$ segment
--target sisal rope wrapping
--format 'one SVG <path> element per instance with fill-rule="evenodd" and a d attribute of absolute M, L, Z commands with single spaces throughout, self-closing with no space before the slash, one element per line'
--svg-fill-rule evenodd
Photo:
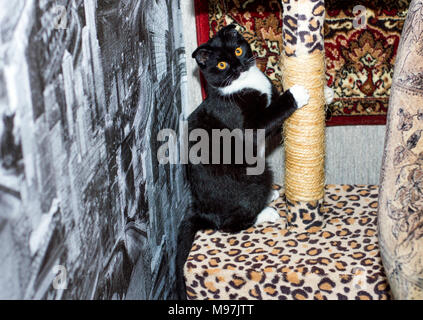
<path fill-rule="evenodd" d="M 310 201 L 321 200 L 324 195 L 325 176 L 324 171 L 325 145 L 325 100 L 324 96 L 325 66 L 324 54 L 320 51 L 313 54 L 289 57 L 283 54 L 281 65 L 283 73 L 283 88 L 288 89 L 295 84 L 302 85 L 308 89 L 310 96 L 309 103 L 295 112 L 292 116 L 285 121 L 283 130 L 285 149 L 285 178 L 286 198 L 292 201 Z"/>

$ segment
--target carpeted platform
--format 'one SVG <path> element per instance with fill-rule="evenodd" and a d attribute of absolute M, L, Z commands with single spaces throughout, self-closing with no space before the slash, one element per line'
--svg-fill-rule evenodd
<path fill-rule="evenodd" d="M 324 31 L 328 85 L 335 89 L 335 99 L 328 109 L 327 125 L 344 125 L 385 124 L 395 59 L 400 37 L 410 0 L 347 1 L 339 0 L 328 0 L 326 4 L 326 18 Z M 235 23 L 249 42 L 257 56 L 260 69 L 266 73 L 277 87 L 281 90 L 281 70 L 279 66 L 279 60 L 282 50 L 282 6 L 279 0 L 252 0 L 248 1 L 228 0 L 196 0 L 196 7 L 198 42 L 203 44 L 224 25 Z M 353 23 L 361 13 L 352 11 L 356 4 L 363 5 L 366 9 L 367 22 L 362 29 L 355 27 Z"/>
<path fill-rule="evenodd" d="M 325 192 L 325 202 L 320 211 L 321 216 L 311 217 L 306 210 L 301 212 L 300 217 L 288 217 L 286 212 L 283 191 L 280 186 L 275 186 L 282 196 L 270 205 L 278 209 L 281 219 L 274 224 L 268 223 L 254 227 L 236 234 L 230 234 L 211 230 L 198 232 L 185 268 L 188 299 L 366 299 L 385 300 L 391 298 L 390 291 L 383 269 L 379 252 L 377 234 L 377 213 L 378 187 L 369 185 L 327 185 Z"/>

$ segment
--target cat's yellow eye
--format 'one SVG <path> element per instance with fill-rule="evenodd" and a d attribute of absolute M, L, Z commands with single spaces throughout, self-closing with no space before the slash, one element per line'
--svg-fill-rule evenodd
<path fill-rule="evenodd" d="M 225 62 L 220 62 L 217 64 L 217 68 L 221 70 L 225 70 L 227 67 L 227 63 Z"/>
<path fill-rule="evenodd" d="M 239 48 L 236 48 L 235 52 L 236 56 L 240 56 L 244 53 L 243 52 L 242 48 L 238 47 Z"/>

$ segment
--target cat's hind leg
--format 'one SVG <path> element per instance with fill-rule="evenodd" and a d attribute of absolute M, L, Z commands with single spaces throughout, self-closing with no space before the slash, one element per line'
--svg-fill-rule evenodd
<path fill-rule="evenodd" d="M 271 190 L 271 192 L 269 196 L 268 201 L 269 203 L 274 201 L 278 198 L 280 197 L 279 191 L 275 190 Z"/>
<path fill-rule="evenodd" d="M 256 226 L 265 222 L 271 222 L 273 223 L 277 221 L 280 217 L 276 209 L 275 209 L 271 207 L 265 207 L 257 216 L 257 218 L 254 225 Z"/>

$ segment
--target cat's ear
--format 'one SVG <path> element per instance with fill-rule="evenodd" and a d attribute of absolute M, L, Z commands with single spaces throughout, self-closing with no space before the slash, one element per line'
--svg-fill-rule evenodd
<path fill-rule="evenodd" d="M 195 58 L 198 64 L 201 68 L 205 67 L 207 62 L 210 57 L 212 53 L 212 52 L 208 46 L 207 45 L 203 45 L 199 47 L 193 52 L 192 57 Z"/>
<path fill-rule="evenodd" d="M 236 25 L 234 24 L 230 24 L 222 29 L 223 34 L 228 37 L 235 37 L 239 35 L 239 34 L 236 29 Z"/>

